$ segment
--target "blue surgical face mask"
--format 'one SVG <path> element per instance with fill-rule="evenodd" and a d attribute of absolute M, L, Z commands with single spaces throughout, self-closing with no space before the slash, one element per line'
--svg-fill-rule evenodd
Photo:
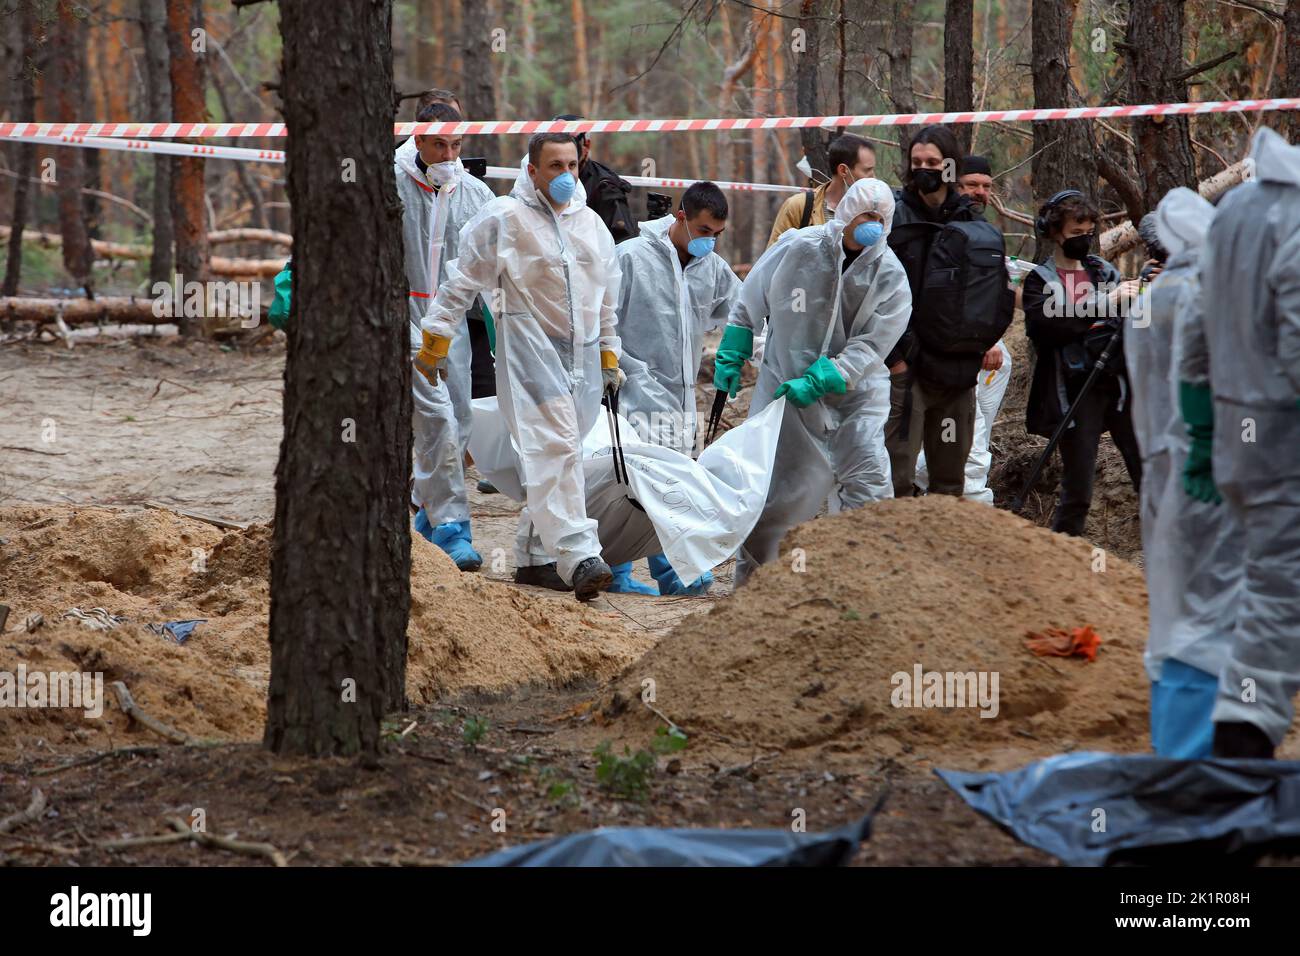
<path fill-rule="evenodd" d="M 576 189 L 577 182 L 574 176 L 566 171 L 550 181 L 548 188 L 549 195 L 556 202 L 562 204 L 567 203 L 572 197 Z"/>
<path fill-rule="evenodd" d="M 880 240 L 883 234 L 883 224 L 873 221 L 866 221 L 857 225 L 853 231 L 853 237 L 856 242 L 865 247 L 870 247 Z"/>
<path fill-rule="evenodd" d="M 696 237 L 689 240 L 687 247 L 688 254 L 697 258 L 709 255 L 714 249 L 716 241 L 715 237 Z"/>

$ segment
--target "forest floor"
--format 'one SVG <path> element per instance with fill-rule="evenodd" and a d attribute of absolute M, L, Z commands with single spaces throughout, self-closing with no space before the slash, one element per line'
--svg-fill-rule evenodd
<path fill-rule="evenodd" d="M 0 647 L 0 660 L 85 659 L 89 642 L 100 641 L 110 674 L 139 682 L 138 703 L 210 743 L 201 747 L 172 746 L 122 718 L 92 734 L 11 720 L 0 723 L 0 816 L 26 806 L 33 787 L 41 787 L 53 811 L 0 839 L 0 863 L 242 864 L 254 858 L 186 843 L 102 844 L 168 832 L 169 820 L 203 808 L 208 832 L 273 844 L 295 864 L 440 864 L 465 860 L 511 844 L 604 825 L 783 827 L 802 809 L 809 830 L 829 830 L 862 816 L 888 791 L 886 804 L 855 862 L 871 865 L 1052 864 L 1050 857 L 1023 846 L 971 811 L 932 773 L 936 766 L 1006 769 L 1089 740 L 1119 750 L 1144 750 L 1145 704 L 1138 660 L 1145 618 L 1140 577 L 1123 565 L 1120 590 L 1095 597 L 1113 624 L 1111 660 L 1133 679 L 1131 688 L 1098 671 L 1116 698 L 1058 728 L 1051 713 L 1036 714 L 1003 737 L 969 745 L 957 725 L 862 740 L 862 708 L 855 704 L 834 735 L 813 746 L 792 738 L 799 726 L 825 724 L 853 692 L 854 673 L 828 694 L 820 680 L 791 696 L 809 712 L 787 722 L 752 670 L 765 662 L 767 640 L 824 640 L 832 660 L 843 626 L 818 618 L 820 597 L 785 605 L 730 601 L 729 567 L 707 598 L 603 597 L 584 612 L 599 653 L 546 661 L 549 678 L 509 686 L 473 676 L 474 632 L 456 632 L 450 650 L 464 677 L 459 686 L 432 678 L 409 715 L 393 719 L 378 766 L 274 757 L 256 745 L 265 684 L 263 571 L 207 593 L 117 556 L 69 554 L 78 513 L 100 522 L 100 507 L 135 522 L 145 502 L 253 524 L 270 520 L 279 444 L 282 346 L 247 352 L 170 338 L 78 343 L 77 348 L 17 343 L 0 350 L 0 575 L 22 550 L 50 549 L 39 583 L 33 579 L 32 608 L 118 599 L 125 610 L 221 615 L 240 620 L 238 656 L 182 660 L 201 638 L 168 649 L 164 663 L 139 655 L 117 665 L 109 638 L 64 622 L 19 638 L 23 607 L 17 600 Z M 684 690 L 695 680 L 692 722 L 703 728 L 685 751 L 658 756 L 644 800 L 621 798 L 600 785 L 594 750 L 603 741 L 653 750 L 658 722 L 620 716 L 619 687 L 636 681 L 634 662 L 645 650 Z M 475 540 L 487 563 L 473 593 L 498 602 L 508 593 L 529 633 L 555 625 L 568 641 L 579 612 L 571 595 L 492 584 L 509 581 L 517 504 L 471 491 Z M 1137 505 L 1104 475 L 1098 486 L 1110 504 L 1097 533 L 1120 558 L 1138 556 L 1125 511 Z M 1008 570 L 1018 576 L 1024 540 L 1059 557 L 1067 545 L 999 512 L 1009 536 Z M 870 576 L 870 562 L 842 562 L 808 586 L 831 581 L 865 610 L 887 600 L 839 568 Z M 1010 659 L 1004 667 L 1026 675 L 1023 692 L 1059 704 L 1070 680 Z M 714 617 L 724 624 L 747 609 L 759 617 L 732 662 L 718 662 L 729 638 L 708 636 Z M 994 433 L 995 454 L 1027 456 L 1033 444 L 1005 411 Z M 236 684 L 247 697 L 245 723 L 222 725 L 215 715 Z M 197 522 L 167 531 L 211 545 L 223 535 Z M 1027 369 L 1023 348 L 1007 409 L 1018 416 Z M 750 742 L 792 736 L 776 744 L 742 743 L 717 728 L 748 719 Z M 1048 623 L 1066 623 L 1079 613 L 1052 596 Z M 956 513 L 983 529 L 989 513 L 962 502 Z M 439 673 L 437 647 L 412 669 Z M 812 554 L 840 554 L 844 531 Z M 660 654 L 671 631 L 686 655 Z M 711 656 L 727 673 L 692 672 Z M 930 645 L 943 655 L 962 643 L 938 639 Z M 492 830 L 496 810 L 505 810 L 506 833 Z M 509 648 L 512 634 L 478 635 Z M 708 712 L 713 678 L 720 684 L 714 714 Z M 734 673 L 742 707 L 724 686 Z M 852 606 L 839 620 L 860 620 Z M 936 605 L 936 622 L 953 613 Z"/>

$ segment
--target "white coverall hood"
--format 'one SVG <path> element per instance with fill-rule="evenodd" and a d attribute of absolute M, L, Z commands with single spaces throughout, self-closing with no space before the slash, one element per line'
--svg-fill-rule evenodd
<path fill-rule="evenodd" d="M 1165 195 L 1158 205 L 1155 214 L 1157 236 L 1171 258 L 1186 250 L 1195 251 L 1201 247 L 1214 214 L 1214 207 L 1196 192 L 1185 187 L 1177 187 Z"/>
<path fill-rule="evenodd" d="M 539 206 L 544 204 L 549 206 L 549 199 L 539 195 L 527 171 L 529 160 L 526 152 L 520 163 L 520 172 L 509 194 L 531 205 Z M 574 194 L 559 215 L 570 215 L 586 205 L 586 192 L 580 178 L 575 175 L 576 185 Z"/>
<path fill-rule="evenodd" d="M 1265 182 L 1277 182 L 1296 186 L 1300 186 L 1300 146 L 1292 146 L 1280 135 L 1268 127 L 1261 127 L 1252 141 L 1250 157 L 1254 164 L 1255 179 Z"/>
<path fill-rule="evenodd" d="M 895 205 L 895 201 L 892 189 L 882 181 L 871 177 L 854 182 L 841 198 L 835 209 L 834 219 L 845 226 L 863 213 L 876 212 L 883 218 L 883 231 L 881 241 L 876 244 L 881 245 L 890 232 Z"/>

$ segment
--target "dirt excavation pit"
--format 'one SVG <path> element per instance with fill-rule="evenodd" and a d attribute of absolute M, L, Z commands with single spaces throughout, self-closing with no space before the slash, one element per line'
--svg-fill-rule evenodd
<path fill-rule="evenodd" d="M 0 670 L 103 672 L 106 697 L 112 681 L 123 680 L 138 705 L 152 716 L 197 738 L 258 740 L 262 732 L 270 658 L 268 639 L 270 531 L 265 525 L 231 533 L 169 512 L 56 507 L 0 508 L 0 601 L 11 607 L 6 632 L 0 636 Z M 443 695 L 460 691 L 498 692 L 526 685 L 561 685 L 584 679 L 608 679 L 644 653 L 654 639 L 629 633 L 613 615 L 548 599 L 474 575 L 462 575 L 441 551 L 416 535 L 412 545 L 412 595 L 407 684 L 413 706 L 426 708 Z M 56 750 L 116 747 L 136 739 L 113 701 L 98 720 L 71 709 L 0 709 L 0 756 L 45 746 Z M 127 620 L 110 630 L 96 630 L 63 616 L 70 608 L 100 609 Z M 205 618 L 182 645 L 149 630 L 145 624 Z M 45 621 L 30 633 L 22 626 L 34 613 Z"/>
<path fill-rule="evenodd" d="M 1081 541 L 1052 533 L 1006 512 L 954 498 L 931 496 L 885 502 L 808 523 L 787 536 L 780 561 L 764 566 L 738 593 L 685 622 L 620 677 L 616 691 L 601 700 L 601 729 L 633 743 L 647 741 L 662 719 L 643 704 L 643 691 L 653 685 L 655 708 L 686 731 L 694 748 L 823 760 L 835 753 L 875 756 L 925 768 L 932 761 L 965 768 L 999 768 L 1067 750 L 1144 751 L 1148 743 L 1148 686 L 1142 662 L 1147 626 L 1145 585 L 1140 570 Z M 1096 660 L 1036 657 L 1025 647 L 1025 632 L 1092 625 L 1104 640 Z M 975 691 L 962 707 L 906 706 L 920 668 L 923 692 L 930 672 L 956 675 L 975 672 Z M 996 704 L 990 696 L 996 674 Z"/>

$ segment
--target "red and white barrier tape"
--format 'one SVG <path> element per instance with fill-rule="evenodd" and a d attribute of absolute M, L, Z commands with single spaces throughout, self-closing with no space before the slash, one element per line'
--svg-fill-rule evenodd
<path fill-rule="evenodd" d="M 805 117 L 543 121 L 473 121 L 434 123 L 394 123 L 394 135 L 532 134 L 538 132 L 598 133 L 712 131 L 825 127 L 864 127 L 942 123 L 1015 122 L 1210 114 L 1228 112 L 1251 112 L 1300 109 L 1300 98 L 1063 108 Z M 146 139 L 151 138 L 203 138 L 280 137 L 287 134 L 283 123 L 12 123 L 0 123 L 0 138 L 23 136 L 80 136 Z"/>
<path fill-rule="evenodd" d="M 9 138 L 22 142 L 130 152 L 149 152 L 161 154 L 284 164 L 286 155 L 283 151 L 173 143 L 164 141 L 134 140 L 65 135 L 61 136 L 14 136 Z M 737 191 L 790 193 L 801 191 L 801 187 L 785 185 L 735 182 L 715 182 L 720 188 Z M 666 188 L 688 188 L 695 180 L 624 176 L 625 180 L 635 186 Z M 515 179 L 519 168 L 488 166 L 487 175 L 493 178 Z"/>

